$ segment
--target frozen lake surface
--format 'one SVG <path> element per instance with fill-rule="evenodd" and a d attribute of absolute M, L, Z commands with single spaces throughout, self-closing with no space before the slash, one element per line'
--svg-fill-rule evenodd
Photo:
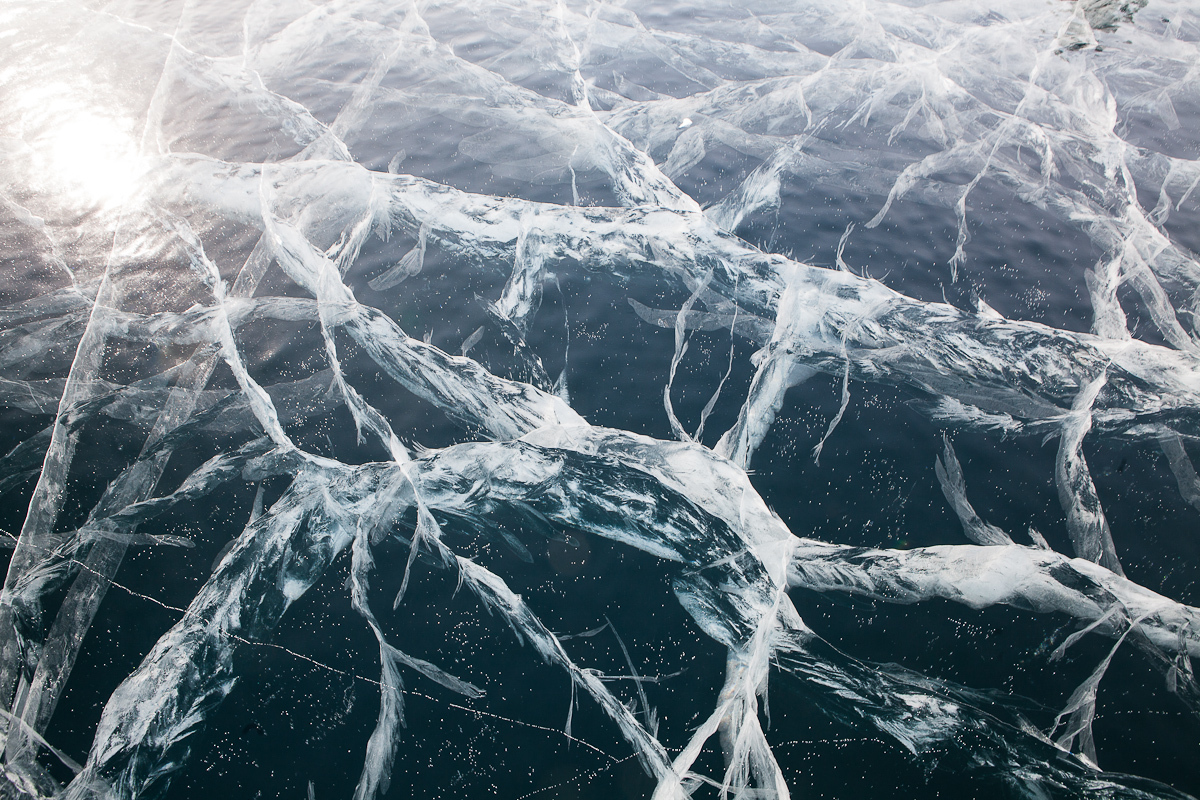
<path fill-rule="evenodd" d="M 372 0 L 8 0 L 0 4 L 0 523 L 8 565 L 0 603 L 0 798 L 776 798 L 1179 798 L 1200 794 L 1200 692 L 1190 660 L 1200 645 L 1200 258 L 1200 9 L 1190 0 L 675 2 Z"/>

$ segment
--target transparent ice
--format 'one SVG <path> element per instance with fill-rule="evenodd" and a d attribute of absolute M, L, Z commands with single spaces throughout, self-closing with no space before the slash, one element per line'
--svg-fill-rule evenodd
<path fill-rule="evenodd" d="M 256 779 L 282 796 L 617 796 L 617 790 L 659 798 L 803 796 L 830 764 L 814 731 L 836 731 L 866 776 L 872 752 L 1001 797 L 1175 798 L 1200 785 L 1200 774 L 1165 763 L 1200 744 L 1200 691 L 1189 659 L 1200 652 L 1196 566 L 1200 481 L 1190 458 L 1200 433 L 1200 8 L 1182 0 L 663 3 L 526 0 L 500 2 L 9 0 L 0 5 L 0 375 L 3 517 L 12 551 L 0 600 L 1 798 L 144 798 L 248 790 L 234 778 L 205 784 L 243 723 L 227 706 L 261 680 L 277 697 L 289 681 L 263 674 L 265 659 L 347 691 L 341 718 L 301 721 L 271 756 L 289 772 Z M 979 627 L 936 645 L 961 662 L 856 652 L 853 632 L 921 640 L 924 625 L 976 617 Z M 972 652 L 1011 624 L 1020 660 L 971 679 Z M 440 736 L 480 737 L 498 725 L 455 773 L 416 747 Z M 495 678 L 523 663 L 557 677 L 510 705 Z M 921 454 L 894 503 L 871 480 L 896 453 Z M 882 536 L 914 493 L 932 502 L 921 531 Z M 328 655 L 346 609 L 354 609 L 356 650 Z M 521 748 L 556 748 L 563 770 L 541 775 Z M 449 646 L 484 628 L 507 654 Z M 1139 694 L 1112 686 L 1110 667 L 1151 687 Z M 1103 733 L 1104 709 L 1146 720 Z M 353 749 L 353 780 L 321 764 Z M 927 606 L 925 616 L 887 615 L 890 606 Z M 898 776 L 888 796 L 922 795 Z M 336 707 L 314 687 L 303 704 Z M 845 471 L 852 450 L 868 472 Z"/>

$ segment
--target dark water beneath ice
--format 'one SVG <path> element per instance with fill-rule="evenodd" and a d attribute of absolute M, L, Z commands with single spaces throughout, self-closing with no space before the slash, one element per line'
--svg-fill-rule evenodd
<path fill-rule="evenodd" d="M 859 13 L 825 8 L 637 6 L 419 4 L 434 51 L 413 55 L 416 9 L 223 2 L 219 4 L 9 4 L 13 63 L 4 81 L 5 215 L 0 221 L 4 300 L 14 304 L 70 284 L 50 262 L 54 247 L 84 285 L 113 263 L 131 264 L 121 303 L 131 311 L 182 310 L 201 299 L 181 251 L 145 236 L 107 193 L 118 178 L 88 171 L 126 146 L 164 158 L 194 151 L 227 162 L 279 162 L 301 150 L 289 127 L 232 90 L 195 78 L 194 52 L 234 72 L 253 61 L 267 89 L 321 125 L 339 129 L 353 161 L 374 172 L 398 171 L 482 195 L 566 205 L 619 207 L 612 176 L 571 149 L 571 133 L 514 104 L 463 64 L 489 69 L 496 82 L 565 105 L 573 86 L 550 17 L 562 13 L 571 32 L 589 31 L 580 69 L 598 118 L 638 147 L 646 146 L 618 116 L 632 104 L 690 112 L 709 135 L 703 157 L 670 177 L 683 193 L 711 210 L 770 159 L 765 149 L 802 139 L 805 115 L 783 105 L 728 117 L 686 105 L 714 83 L 761 85 L 773 53 L 806 56 L 888 82 L 887 64 L 913 58 L 908 46 L 940 52 L 939 75 L 976 74 L 1051 42 L 1068 11 L 1020 7 L 985 25 L 971 3 L 912 9 L 870 2 Z M 1115 250 L 1062 208 L 1030 202 L 1014 166 L 984 176 L 969 196 L 965 255 L 951 279 L 959 222 L 943 195 L 971 180 L 970 158 L 942 169 L 939 190 L 897 200 L 878 226 L 869 228 L 900 168 L 938 150 L 930 137 L 888 142 L 901 99 L 864 122 L 850 117 L 879 87 L 828 88 L 813 79 L 808 103 L 828 120 L 811 152 L 858 161 L 852 182 L 799 168 L 781 173 L 778 207 L 750 208 L 734 232 L 758 249 L 836 270 L 839 242 L 852 222 L 841 257 L 851 270 L 921 302 L 972 308 L 977 296 L 1005 317 L 1087 334 L 1095 316 L 1085 274 Z M 391 611 L 409 548 L 392 538 L 376 546 L 370 598 L 389 642 L 481 687 L 486 697 L 468 701 L 411 672 L 389 797 L 650 797 L 655 787 L 616 728 L 558 667 L 545 664 L 448 574 L 419 559 L 402 605 Z M 1049 428 L 1012 433 L 940 422 L 928 414 L 932 394 L 907 385 L 851 379 L 847 409 L 815 464 L 811 452 L 840 408 L 843 375 L 833 370 L 792 388 L 748 469 L 754 486 L 795 535 L 855 546 L 902 549 L 968 543 L 933 471 L 949 430 L 976 511 L 1022 544 L 1033 526 L 1057 552 L 1073 553 L 1054 477 L 1058 439 Z M 378 711 L 379 646 L 348 598 L 349 558 L 344 553 L 261 644 L 236 649 L 236 686 L 191 739 L 191 757 L 170 782 L 168 798 L 351 796 Z M 661 721 L 658 738 L 674 756 L 709 714 L 725 680 L 725 648 L 704 634 L 672 594 L 673 564 L 586 532 L 551 541 L 496 512 L 529 551 L 529 564 L 498 539 L 446 524 L 445 544 L 507 579 L 582 666 L 616 678 L 608 684 L 624 703 L 638 703 L 630 661 Z M 993 693 L 1044 731 L 1113 643 L 1088 636 L 1053 663 L 1048 654 L 1079 626 L 1070 617 L 999 606 L 976 610 L 940 599 L 900 606 L 795 588 L 789 593 L 802 619 L 847 655 Z M 644 323 L 629 302 L 676 312 L 692 293 L 674 275 L 649 269 L 614 275 L 586 264 L 554 266 L 526 340 L 552 380 L 564 371 L 570 405 L 591 424 L 672 440 L 662 394 L 676 349 L 676 331 Z M 106 701 L 197 594 L 226 544 L 247 525 L 258 485 L 237 479 L 142 526 L 142 532 L 187 537 L 194 547 L 131 547 L 90 629 L 45 739 L 82 764 Z M 1016 797 L 1001 769 L 966 769 L 953 747 L 916 757 L 869 724 L 834 721 L 805 680 L 776 671 L 763 705 L 767 738 L 794 797 Z M 1103 49 L 1054 56 L 1116 95 L 1118 139 L 1166 154 L 1194 170 L 1200 150 L 1200 94 L 1194 75 L 1169 83 L 1200 35 L 1194 9 L 1152 2 L 1132 22 L 1099 35 Z M 1154 439 L 1093 435 L 1084 440 L 1087 463 L 1128 578 L 1182 604 L 1199 605 L 1200 523 Z M 342 277 L 357 301 L 387 314 L 409 335 L 456 355 L 510 280 L 511 259 L 472 265 L 455 249 L 431 241 L 420 273 L 387 290 L 369 286 L 417 243 L 399 228 L 387 239 L 369 237 Z M 1094 730 L 1101 767 L 1200 793 L 1195 757 L 1200 725 L 1136 649 L 1120 648 L 1099 687 Z M 711 447 L 735 423 L 754 376 L 756 344 L 722 330 L 693 332 L 670 393 L 676 414 L 691 431 L 728 367 L 730 371 L 701 443 Z M 432 449 L 482 438 L 390 380 L 343 331 L 335 335 L 345 375 L 406 443 Z M 99 415 L 80 428 L 56 531 L 77 529 L 145 440 L 146 426 Z M 258 320 L 239 329 L 236 343 L 254 380 L 268 386 L 329 368 L 319 329 L 309 321 Z M 370 435 L 360 441 L 347 406 L 337 401 L 284 428 L 299 448 L 352 465 L 389 458 Z M 230 285 L 261 231 L 194 192 L 189 223 Z M 149 378 L 191 355 L 191 346 L 113 341 L 96 374 L 118 384 Z M 1074 186 L 1116 219 L 1118 178 L 1104 186 L 1072 147 L 1094 132 L 1078 120 L 1044 127 L 1062 132 L 1058 186 Z M 245 434 L 207 433 L 177 449 L 158 484 L 164 494 L 211 456 L 246 442 Z M 79 333 L 30 361 L 5 361 L 6 381 L 65 380 Z M 0 450 L 8 451 L 54 421 L 13 400 L 2 414 Z M 1118 79 L 1132 73 L 1170 94 L 1179 124 L 1119 104 L 1137 94 Z M 1196 200 L 1174 210 L 1161 229 L 1183 253 L 1200 251 Z M 685 51 L 672 31 L 716 40 L 718 30 L 755 52 L 687 53 L 694 75 L 667 57 Z M 1128 283 L 1118 290 L 1134 338 L 1165 344 L 1143 300 Z M 35 487 L 32 474 L 0 499 L 0 530 L 20 532 Z M 502 376 L 515 364 L 511 347 L 491 328 L 469 354 Z M 257 296 L 312 296 L 276 267 L 266 274 Z M 963 142 L 998 124 L 959 103 Z M 964 35 L 1011 25 L 994 51 L 961 43 Z M 678 134 L 658 121 L 651 159 L 663 166 Z M 714 738 L 693 769 L 720 777 L 722 753 Z M 997 66 L 994 84 L 973 95 L 1001 106 L 1007 72 Z M 83 148 L 78 121 L 102 144 L 75 162 L 59 151 Z M 357 86 L 378 79 L 361 113 L 345 115 Z M 267 509 L 290 485 L 278 476 L 261 483 Z M 1158 185 L 1149 177 L 1135 188 L 1147 212 L 1157 203 Z M 237 390 L 234 373 L 220 365 L 208 388 Z M 17 205 L 46 219 L 44 230 L 21 225 Z M 1188 299 L 1182 281 L 1167 290 L 1180 310 Z M 26 152 L 51 153 L 40 171 Z M 631 14 L 656 35 L 638 38 Z M 47 610 L 62 602 L 65 587 L 48 595 Z"/>

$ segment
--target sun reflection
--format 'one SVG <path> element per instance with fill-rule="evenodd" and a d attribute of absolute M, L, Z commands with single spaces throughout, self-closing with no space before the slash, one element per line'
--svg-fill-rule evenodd
<path fill-rule="evenodd" d="M 51 171 L 71 193 L 91 205 L 109 206 L 128 203 L 136 193 L 141 175 L 140 162 L 132 137 L 113 120 L 86 111 L 65 122 L 50 134 L 47 151 Z"/>
<path fill-rule="evenodd" d="M 27 129 L 32 135 L 27 140 L 32 148 L 41 183 L 49 193 L 56 196 L 67 205 L 80 209 L 114 209 L 134 203 L 146 171 L 146 165 L 132 132 L 133 122 L 88 105 L 86 93 L 51 86 L 45 87 L 29 98 L 30 113 L 27 119 Z"/>

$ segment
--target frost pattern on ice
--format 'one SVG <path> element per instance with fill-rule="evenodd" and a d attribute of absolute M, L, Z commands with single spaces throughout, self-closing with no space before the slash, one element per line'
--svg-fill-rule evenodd
<path fill-rule="evenodd" d="M 1169 138 L 1200 105 L 1200 14 L 1174 1 L 1014 3 L 994 11 L 970 2 L 701 5 L 675 17 L 602 2 L 294 2 L 222 6 L 9 2 L 0 29 L 14 46 L 0 75 L 0 213 L 22 264 L 0 307 L 0 400 L 16 424 L 0 466 L 0 490 L 27 503 L 0 597 L 0 701 L 5 797 L 157 798 L 192 756 L 198 733 L 238 682 L 238 652 L 270 641 L 292 607 L 345 561 L 347 594 L 378 644 L 380 704 L 354 797 L 386 796 L 404 742 L 407 687 L 418 675 L 451 696 L 486 703 L 481 687 L 395 642 L 371 588 L 381 571 L 403 576 L 391 612 L 404 608 L 421 568 L 440 570 L 571 683 L 568 738 L 579 691 L 593 700 L 654 783 L 653 797 L 789 797 L 796 770 L 778 755 L 767 690 L 780 682 L 837 721 L 896 743 L 927 764 L 994 777 L 1023 797 L 1184 797 L 1163 783 L 1100 771 L 1105 745 L 1092 731 L 1103 677 L 1119 647 L 1138 648 L 1189 713 L 1200 714 L 1190 657 L 1200 654 L 1200 610 L 1129 579 L 1085 449 L 1099 437 L 1161 450 L 1182 500 L 1200 509 L 1200 486 L 1188 450 L 1200 434 L 1200 264 L 1186 234 L 1200 207 L 1200 163 Z M 901 549 L 843 544 L 821 519 L 796 536 L 750 479 L 755 456 L 790 414 L 788 391 L 826 374 L 839 399 L 801 458 L 836 449 L 854 403 L 898 392 L 913 402 L 913 419 L 944 428 L 930 471 L 969 541 Z M 585 534 L 665 562 L 676 601 L 726 658 L 718 696 L 697 696 L 694 727 L 661 725 L 627 644 L 615 631 L 633 689 L 585 665 L 487 560 L 455 551 L 464 533 L 533 564 L 549 541 Z M 855 659 L 804 622 L 792 599 L 815 591 L 904 605 L 949 600 L 975 611 L 1005 605 L 1079 625 L 1043 667 L 1088 633 L 1116 642 L 1041 729 L 1015 704 L 941 677 Z M 248 523 L 219 552 L 178 617 L 108 698 L 81 763 L 50 740 L 51 723 L 107 595 L 130 549 L 219 545 L 169 532 L 161 520 L 240 485 L 256 487 Z M 1094 249 L 1098 259 L 1070 279 L 1091 304 L 1091 319 L 1074 329 L 1003 314 L 965 283 L 990 196 L 1028 208 Z M 664 439 L 614 427 L 571 404 L 603 378 L 573 365 L 570 282 L 629 292 L 622 320 L 670 330 L 674 354 L 661 365 Z M 1053 472 L 1067 554 L 1031 528 L 1032 547 L 980 517 L 950 433 L 1058 439 Z M 945 215 L 940 301 L 918 291 L 920 276 L 884 273 L 847 248 L 904 220 L 913 204 Z M 762 229 L 795 220 L 802 191 L 867 200 L 867 214 L 839 220 L 836 250 L 821 266 L 775 250 Z M 700 333 L 726 337 L 696 420 L 681 400 Z M 96 438 L 116 429 L 127 438 L 101 482 L 85 485 Z M 450 444 L 410 423 L 392 394 L 458 425 Z M 738 178 L 713 190 L 704 175 Z"/>

